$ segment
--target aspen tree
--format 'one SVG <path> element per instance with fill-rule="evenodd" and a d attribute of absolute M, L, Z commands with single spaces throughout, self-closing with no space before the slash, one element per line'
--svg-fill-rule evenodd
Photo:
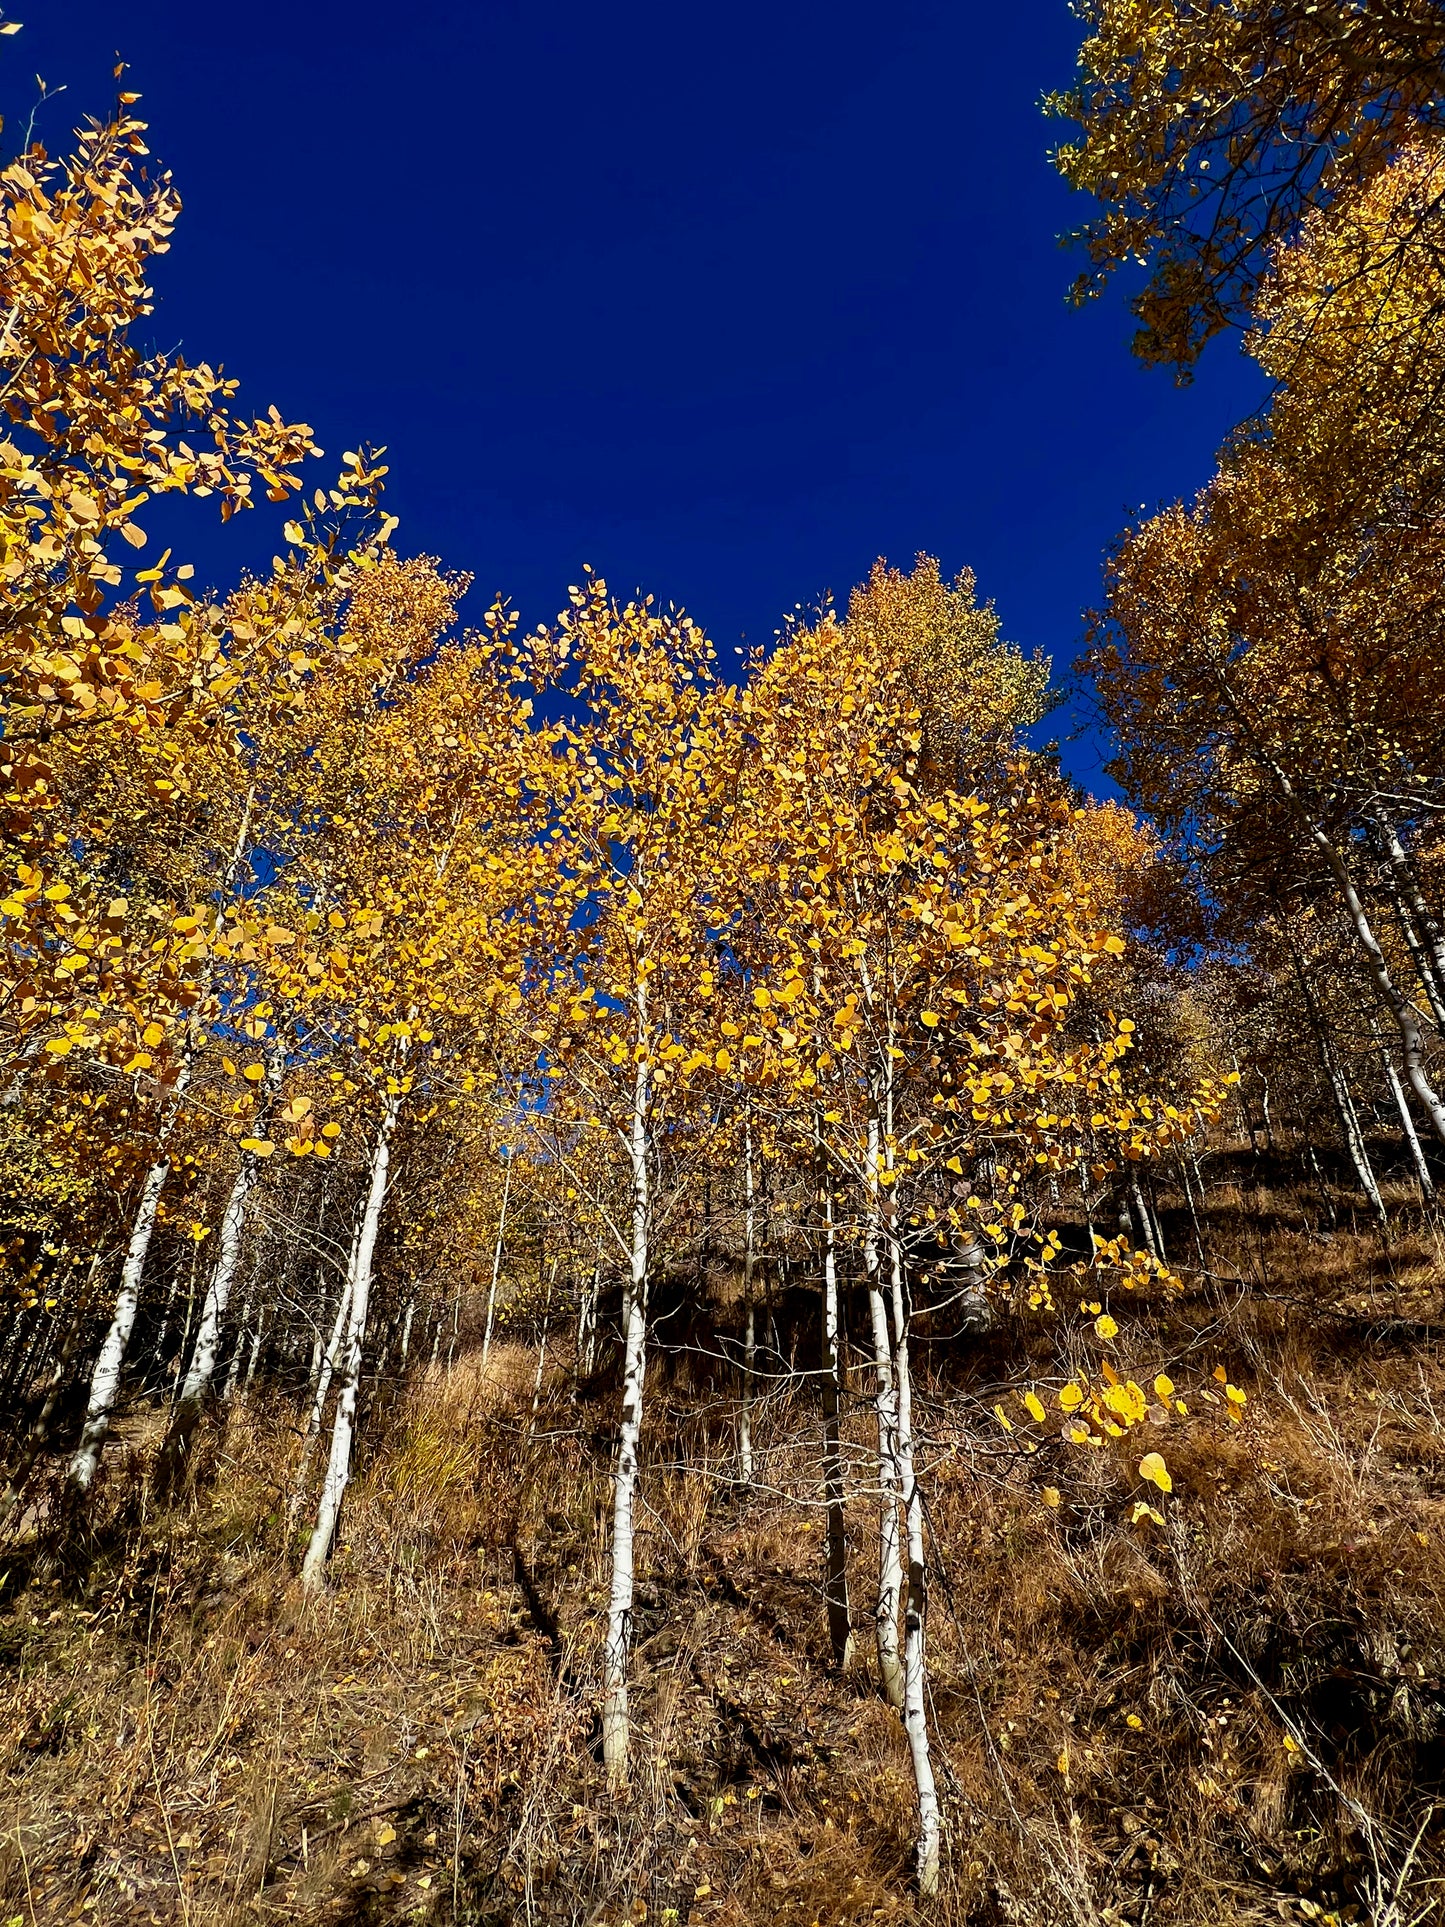
<path fill-rule="evenodd" d="M 1431 0 L 1372 0 L 1370 5 L 1319 4 L 1319 0 L 1201 0 L 1197 5 L 1168 0 L 1142 11 L 1127 0 L 1090 0 L 1074 86 L 1047 98 L 1047 111 L 1078 126 L 1079 136 L 1062 142 L 1053 159 L 1069 184 L 1094 195 L 1102 210 L 1072 236 L 1087 250 L 1090 266 L 1074 287 L 1076 301 L 1097 293 L 1109 275 L 1127 264 L 1147 264 L 1151 277 L 1130 305 L 1141 324 L 1134 349 L 1145 361 L 1190 366 L 1210 337 L 1248 316 L 1278 243 L 1292 238 L 1309 213 L 1348 199 L 1382 170 L 1421 127 L 1439 126 L 1445 117 L 1445 29 Z"/>
<path fill-rule="evenodd" d="M 825 619 L 812 630 L 796 630 L 744 693 L 747 798 L 726 868 L 746 898 L 731 939 L 753 1006 L 745 1022 L 720 1026 L 748 1095 L 823 1166 L 824 1228 L 839 1186 L 863 1201 L 864 1257 L 875 1335 L 881 1503 L 900 1508 L 908 1557 L 901 1683 L 897 1679 L 898 1560 L 885 1525 L 876 1609 L 881 1669 L 905 1716 L 919 1800 L 918 1878 L 928 1892 L 937 1884 L 940 1822 L 927 1732 L 924 1644 L 926 1580 L 922 1488 L 913 1433 L 908 1248 L 912 1228 L 926 1225 L 965 1255 L 971 1281 L 1001 1269 L 1021 1246 L 1036 1306 L 1049 1303 L 1047 1275 L 1058 1254 L 1057 1235 L 1036 1220 L 1040 1180 L 1072 1165 L 1085 1138 L 1124 1157 L 1184 1138 L 1216 1096 L 1207 1082 L 1186 1111 L 1131 1094 L 1120 1071 L 1135 1025 L 1119 1017 L 1099 1039 L 1071 1037 L 1078 997 L 1127 945 L 1095 922 L 1093 905 L 1060 856 L 1077 817 L 1063 794 L 1030 785 L 1027 761 L 984 763 L 996 801 L 953 792 L 941 775 L 960 761 L 928 753 L 923 711 L 911 688 L 913 661 L 875 625 Z M 1095 1255 L 1101 1273 L 1118 1260 L 1118 1248 Z M 825 1241 L 824 1305 L 831 1301 Z"/>
<path fill-rule="evenodd" d="M 729 1052 L 697 1045 L 708 1033 L 710 892 L 721 820 L 731 806 L 726 728 L 732 693 L 715 681 L 711 647 L 686 615 L 657 613 L 648 600 L 614 605 L 603 582 L 589 575 L 556 625 L 518 644 L 518 672 L 533 688 L 560 690 L 579 715 L 535 736 L 535 785 L 552 824 L 549 878 L 533 912 L 545 928 L 551 972 L 525 1007 L 554 1118 L 569 1117 L 600 1158 L 619 1164 L 621 1208 L 604 1220 L 624 1267 L 620 1407 L 613 1487 L 608 1610 L 601 1683 L 604 1760 L 614 1786 L 626 1777 L 630 1739 L 628 1673 L 635 1572 L 634 1522 L 646 1385 L 649 1289 L 659 1208 L 659 1133 L 692 1078 L 730 1063 Z M 577 1165 L 558 1147 L 569 1182 Z"/>
<path fill-rule="evenodd" d="M 1346 203 L 1308 221 L 1296 245 L 1281 251 L 1259 298 L 1263 323 L 1248 344 L 1277 386 L 1263 419 L 1224 450 L 1217 475 L 1192 505 L 1167 509 L 1127 532 L 1110 564 L 1108 608 L 1095 625 L 1089 659 L 1122 747 L 1118 768 L 1127 791 L 1176 851 L 1205 870 L 1217 901 L 1270 891 L 1330 892 L 1356 947 L 1365 984 L 1395 1031 L 1401 1071 L 1433 1134 L 1445 1142 L 1445 1108 L 1431 1071 L 1441 1006 L 1441 916 L 1426 883 L 1425 859 L 1441 805 L 1445 656 L 1438 505 L 1445 482 L 1445 440 L 1439 433 L 1442 194 L 1445 154 L 1434 140 L 1417 142 Z"/>
<path fill-rule="evenodd" d="M 350 1475 L 352 1448 L 375 1253 L 389 1173 L 392 1135 L 400 1108 L 402 1086 L 398 1081 L 385 1100 L 370 1163 L 368 1185 L 350 1272 L 346 1332 L 342 1347 L 330 1454 L 315 1525 L 308 1541 L 301 1571 L 302 1586 L 313 1593 L 321 1589 Z"/>
<path fill-rule="evenodd" d="M 743 1273 L 744 1323 L 741 1395 L 738 1425 L 739 1474 L 743 1485 L 752 1485 L 754 1473 L 752 1435 L 752 1411 L 756 1354 L 755 1307 L 756 1244 L 756 1198 L 752 1119 L 749 1113 L 744 1126 L 744 1240 Z"/>

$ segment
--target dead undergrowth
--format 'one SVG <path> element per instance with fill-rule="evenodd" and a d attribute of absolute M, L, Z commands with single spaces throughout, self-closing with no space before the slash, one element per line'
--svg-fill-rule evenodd
<path fill-rule="evenodd" d="M 530 1356 L 518 1348 L 373 1406 L 327 1602 L 304 1607 L 282 1537 L 296 1414 L 261 1397 L 229 1413 L 187 1502 L 151 1510 L 143 1472 L 156 1427 L 141 1413 L 108 1459 L 94 1539 L 58 1567 L 35 1520 L 4 1549 L 0 1639 L 8 1696 L 0 1764 L 0 1916 L 28 1927 L 66 1921 L 229 1927 L 258 1922 L 796 1923 L 798 1927 L 911 1919 L 912 1788 L 900 1728 L 877 1691 L 865 1601 L 876 1542 L 862 1361 L 848 1431 L 858 1479 L 849 1517 L 858 1660 L 845 1677 L 830 1668 L 822 1604 L 816 1410 L 807 1391 L 780 1378 L 758 1401 L 756 1487 L 740 1491 L 726 1369 L 700 1353 L 668 1360 L 652 1391 L 635 1628 L 638 1763 L 625 1798 L 605 1794 L 592 1703 L 602 1622 L 610 1399 L 573 1386 L 562 1355 L 532 1418 Z M 1028 1422 L 1017 1395 L 1099 1365 L 1086 1319 L 1010 1318 L 968 1353 L 924 1341 L 922 1412 L 932 1544 L 932 1709 L 947 1816 L 945 1895 L 931 1913 L 956 1927 L 1187 1927 L 1337 1918 L 1400 1927 L 1440 1917 L 1445 1762 L 1445 1323 L 1440 1235 L 1399 1208 L 1388 1246 L 1364 1229 L 1319 1235 L 1290 1190 L 1217 1187 L 1206 1232 L 1209 1263 L 1174 1306 L 1115 1306 L 1114 1365 L 1143 1382 L 1167 1371 L 1192 1409 L 1155 1434 L 1091 1454 Z M 1175 1487 L 1160 1516 L 1135 1518 L 1140 1450 L 1166 1451 Z M 1217 1397 L 1216 1366 L 1249 1394 L 1241 1425 Z"/>

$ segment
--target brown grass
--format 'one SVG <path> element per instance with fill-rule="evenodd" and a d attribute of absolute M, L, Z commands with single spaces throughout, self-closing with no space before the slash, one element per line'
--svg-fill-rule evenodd
<path fill-rule="evenodd" d="M 730 1410 L 677 1369 L 653 1393 L 635 1633 L 638 1761 L 628 1796 L 608 1798 L 597 1759 L 592 1700 L 604 1599 L 608 1400 L 572 1400 L 562 1357 L 529 1438 L 532 1354 L 513 1346 L 373 1411 L 326 1602 L 303 1605 L 281 1535 L 295 1414 L 259 1401 L 232 1414 L 192 1499 L 159 1515 L 140 1498 L 147 1433 L 114 1453 L 88 1570 L 46 1577 L 38 1541 L 12 1544 L 0 1618 L 8 1697 L 0 1756 L 0 1919 L 23 1923 L 479 1922 L 838 1925 L 911 1919 L 912 1788 L 898 1724 L 876 1693 L 866 1623 L 852 1675 L 831 1672 L 821 1606 L 816 1409 L 802 1392 L 779 1391 L 758 1406 L 759 1489 L 736 1490 Z M 1401 1927 L 1439 1917 L 1445 1710 L 1445 1401 L 1439 1237 L 1430 1229 L 1319 1238 L 1288 1191 L 1213 1196 L 1211 1271 L 1176 1304 L 1116 1312 L 1115 1364 L 1146 1383 L 1161 1368 L 1192 1393 L 1220 1363 L 1251 1398 L 1241 1427 L 1195 1397 L 1190 1417 L 1090 1454 L 1023 1422 L 1013 1391 L 1097 1358 L 1055 1322 L 1026 1315 L 934 1378 L 925 1343 L 920 1402 L 936 1572 L 931 1599 L 932 1708 L 947 1815 L 945 1895 L 928 1916 L 955 1927 L 1191 1927 L 1337 1918 Z M 860 1488 L 849 1509 L 857 1617 L 877 1543 L 866 1472 L 871 1415 L 860 1395 L 847 1426 Z M 1164 1450 L 1176 1484 L 1161 1527 L 1131 1518 L 1141 1451 Z"/>

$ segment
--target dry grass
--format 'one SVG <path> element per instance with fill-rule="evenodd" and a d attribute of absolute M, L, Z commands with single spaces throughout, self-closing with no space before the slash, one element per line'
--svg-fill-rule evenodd
<path fill-rule="evenodd" d="M 142 1435 L 107 1462 L 107 1515 L 84 1572 L 44 1578 L 34 1542 L 12 1545 L 0 1621 L 9 1694 L 0 1760 L 0 1918 L 32 1923 L 486 1922 L 854 1924 L 911 1919 L 912 1786 L 899 1728 L 874 1688 L 865 1625 L 853 1674 L 830 1670 L 821 1604 L 816 1412 L 803 1395 L 780 1390 L 757 1408 L 758 1490 L 736 1490 L 730 1408 L 677 1368 L 653 1394 L 635 1635 L 638 1760 L 629 1796 L 610 1800 L 598 1765 L 591 1699 L 604 1599 L 608 1401 L 573 1400 L 560 1367 L 529 1437 L 532 1356 L 516 1347 L 373 1411 L 328 1601 L 302 1605 L 280 1537 L 293 1414 L 259 1402 L 233 1415 L 192 1501 L 156 1515 L 141 1500 Z M 1120 1316 L 1119 1369 L 1207 1387 L 1216 1362 L 1251 1393 L 1242 1428 L 1204 1404 L 1164 1432 L 1092 1455 L 995 1420 L 992 1405 L 1075 1364 L 1052 1325 L 1021 1318 L 920 1390 L 936 1574 L 930 1622 L 933 1711 L 947 1815 L 946 1893 L 931 1914 L 951 1927 L 1199 1927 L 1340 1917 L 1392 1927 L 1439 1917 L 1445 1706 L 1445 1389 L 1437 1235 L 1312 1235 L 1292 1193 L 1215 1192 L 1211 1268 L 1180 1304 Z M 850 1507 L 855 1607 L 865 1598 L 876 1533 L 866 1474 L 870 1413 L 860 1395 L 848 1423 L 860 1488 Z M 1176 1484 L 1163 1527 L 1131 1519 L 1140 1449 L 1165 1449 Z"/>

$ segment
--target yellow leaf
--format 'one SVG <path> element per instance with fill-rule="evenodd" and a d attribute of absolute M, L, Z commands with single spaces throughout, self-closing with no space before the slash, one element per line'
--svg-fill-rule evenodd
<path fill-rule="evenodd" d="M 1153 1388 L 1157 1396 L 1163 1401 L 1167 1402 L 1172 1398 L 1175 1388 L 1172 1382 L 1166 1375 L 1161 1374 L 1156 1377 Z"/>
<path fill-rule="evenodd" d="M 68 1054 L 72 1046 L 72 1040 L 68 1037 L 62 1037 L 49 1040 L 46 1044 L 45 1049 L 57 1058 Z"/>
<path fill-rule="evenodd" d="M 253 1062 L 245 1067 L 242 1074 L 245 1079 L 253 1083 L 259 1082 L 264 1078 L 265 1072 L 264 1065 L 259 1062 Z"/>
<path fill-rule="evenodd" d="M 394 1842 L 397 1836 L 395 1827 L 389 1823 L 380 1827 L 375 1835 L 377 1847 L 384 1847 Z"/>
<path fill-rule="evenodd" d="M 923 1025 L 929 1028 L 933 1028 L 937 1026 L 940 1020 L 938 1014 L 930 1010 L 920 1012 L 920 1020 Z"/>
<path fill-rule="evenodd" d="M 1044 1422 L 1046 1415 L 1045 1408 L 1035 1392 L 1031 1390 L 1023 1396 L 1023 1402 L 1031 1417 L 1037 1422 Z"/>
<path fill-rule="evenodd" d="M 1145 1455 L 1138 1467 L 1140 1476 L 1156 1485 L 1162 1492 L 1169 1493 L 1173 1489 L 1171 1477 L 1161 1455 L 1155 1451 Z"/>
<path fill-rule="evenodd" d="M 1094 1329 L 1099 1338 L 1103 1340 L 1108 1340 L 1117 1336 L 1119 1328 L 1116 1323 L 1109 1314 L 1103 1313 L 1094 1322 Z"/>
<path fill-rule="evenodd" d="M 1045 1505 L 1051 1508 L 1057 1508 L 1061 1502 L 1061 1494 L 1058 1488 L 1048 1486 L 1043 1489 L 1043 1497 Z"/>
<path fill-rule="evenodd" d="M 156 1047 L 163 1042 L 165 1034 L 164 1028 L 160 1023 L 152 1022 L 146 1026 L 142 1034 L 143 1040 L 147 1046 Z"/>
<path fill-rule="evenodd" d="M 247 1137 L 240 1140 L 240 1147 L 244 1150 L 251 1152 L 260 1157 L 269 1157 L 274 1151 L 276 1145 L 270 1140 Z"/>

